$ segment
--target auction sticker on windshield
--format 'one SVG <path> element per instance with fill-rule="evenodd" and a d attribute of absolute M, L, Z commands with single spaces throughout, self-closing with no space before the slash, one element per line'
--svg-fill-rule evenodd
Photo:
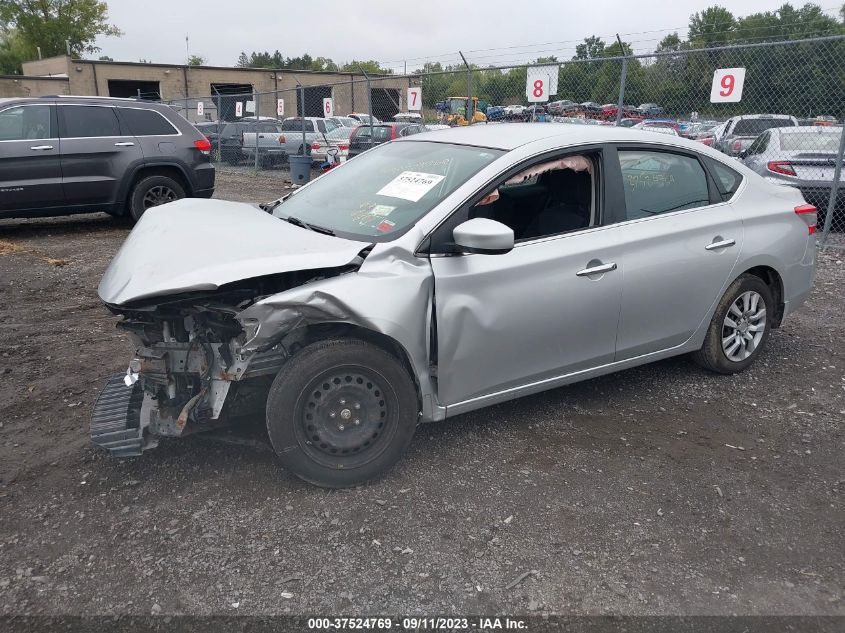
<path fill-rule="evenodd" d="M 404 171 L 391 181 L 386 184 L 377 194 L 417 202 L 427 193 L 441 181 L 445 178 L 440 175 L 409 171 Z"/>

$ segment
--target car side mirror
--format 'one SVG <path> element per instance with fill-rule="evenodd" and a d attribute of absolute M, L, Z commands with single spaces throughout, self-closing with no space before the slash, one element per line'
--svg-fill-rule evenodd
<path fill-rule="evenodd" d="M 514 234 L 512 229 L 502 223 L 486 218 L 473 218 L 457 226 L 453 231 L 453 238 L 456 245 L 466 252 L 481 254 L 504 254 L 510 252 L 514 247 Z"/>
<path fill-rule="evenodd" d="M 749 153 L 748 149 L 744 149 L 746 150 L 742 150 L 739 154 L 739 158 L 744 159 L 748 157 Z"/>

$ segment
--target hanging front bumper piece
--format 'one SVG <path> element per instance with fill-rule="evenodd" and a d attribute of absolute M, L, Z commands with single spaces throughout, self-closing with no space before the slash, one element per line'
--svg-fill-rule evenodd
<path fill-rule="evenodd" d="M 136 456 L 141 454 L 145 447 L 144 429 L 140 425 L 141 410 L 145 394 L 140 383 L 136 382 L 128 387 L 126 383 L 126 375 L 118 373 L 112 375 L 101 392 L 94 406 L 90 424 L 90 432 L 92 443 L 107 449 L 112 456 L 119 457 Z"/>

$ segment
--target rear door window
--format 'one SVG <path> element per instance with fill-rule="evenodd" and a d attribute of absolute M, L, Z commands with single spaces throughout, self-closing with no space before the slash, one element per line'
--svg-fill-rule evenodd
<path fill-rule="evenodd" d="M 716 160 L 707 158 L 707 161 L 711 174 L 715 179 L 717 187 L 724 201 L 726 201 L 733 197 L 742 181 L 742 177 L 739 173 L 720 162 Z"/>
<path fill-rule="evenodd" d="M 107 106 L 62 105 L 59 110 L 61 137 L 67 138 L 117 137 L 122 135 L 120 125 L 114 108 Z"/>
<path fill-rule="evenodd" d="M 47 105 L 30 105 L 9 108 L 0 112 L 0 141 L 33 140 L 55 138 L 55 131 L 52 123 L 51 106 Z"/>
<path fill-rule="evenodd" d="M 660 151 L 619 150 L 618 154 L 622 174 L 627 220 L 646 218 L 666 213 L 709 205 L 710 199 L 706 173 L 698 160 L 692 156 Z"/>

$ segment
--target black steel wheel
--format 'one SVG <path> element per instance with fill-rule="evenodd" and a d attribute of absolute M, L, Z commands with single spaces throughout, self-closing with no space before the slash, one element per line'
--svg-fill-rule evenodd
<path fill-rule="evenodd" d="M 271 442 L 281 462 L 298 477 L 318 485 L 336 488 L 357 485 L 379 476 L 396 463 L 411 441 L 418 418 L 419 408 L 416 390 L 410 377 L 398 359 L 380 348 L 359 339 L 321 341 L 308 346 L 293 357 L 282 369 L 271 387 L 267 404 L 267 426 Z"/>

